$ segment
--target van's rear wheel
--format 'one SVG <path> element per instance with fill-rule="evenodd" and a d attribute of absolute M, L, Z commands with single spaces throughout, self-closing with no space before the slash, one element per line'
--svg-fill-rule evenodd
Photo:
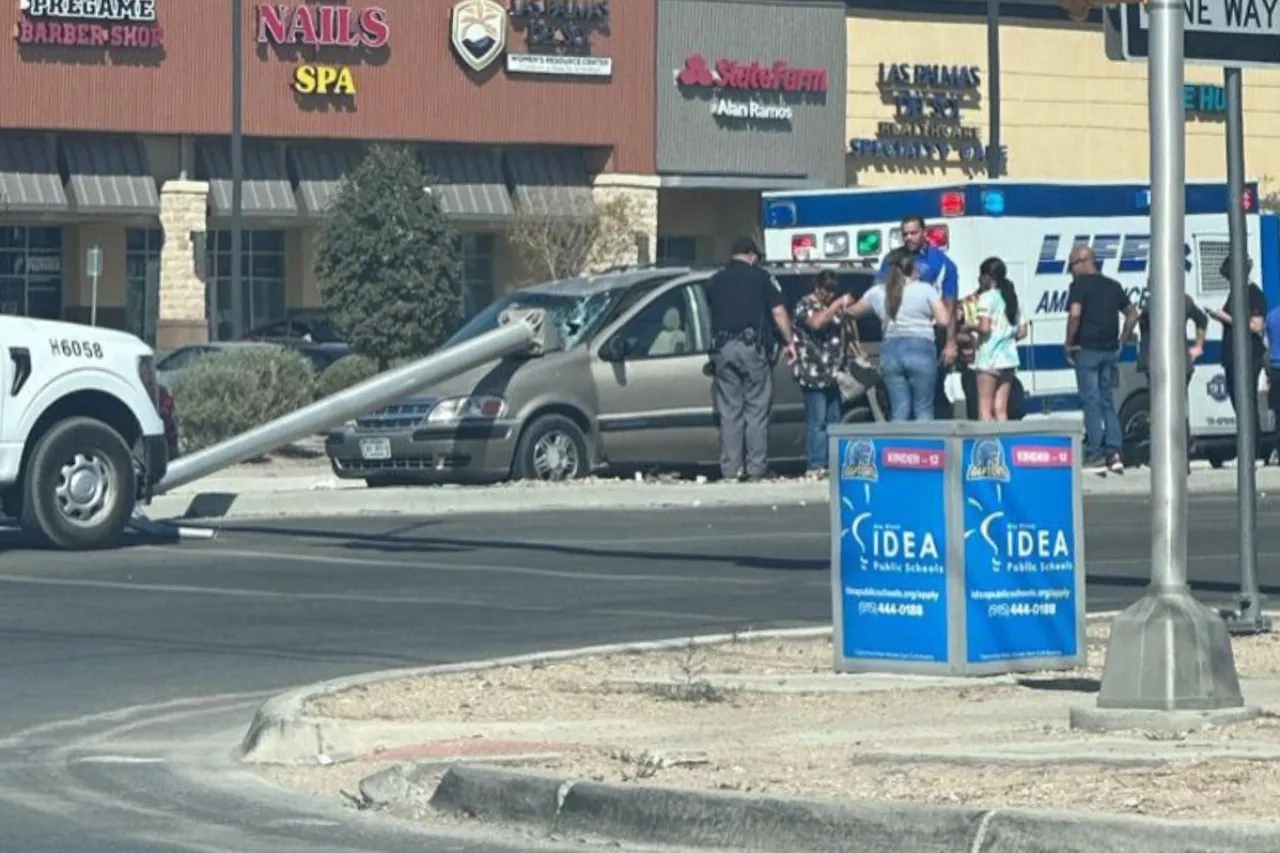
<path fill-rule="evenodd" d="M 55 547 L 67 550 L 80 550 L 110 547 L 120 540 L 129 522 L 136 502 L 137 480 L 132 456 L 124 440 L 110 427 L 92 418 L 74 417 L 55 424 L 38 440 L 31 454 L 23 479 L 23 495 L 20 522 L 27 532 Z"/>

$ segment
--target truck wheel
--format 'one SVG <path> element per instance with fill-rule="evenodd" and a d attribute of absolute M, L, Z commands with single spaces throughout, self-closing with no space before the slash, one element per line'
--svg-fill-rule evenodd
<path fill-rule="evenodd" d="M 136 499 L 137 482 L 132 456 L 123 439 L 113 430 L 101 422 L 88 417 L 73 417 L 53 425 L 36 443 L 23 478 L 22 527 L 55 547 L 67 550 L 97 549 L 114 545 L 121 537 L 132 515 Z"/>
<path fill-rule="evenodd" d="M 1129 397 L 1121 407 L 1118 416 L 1121 429 L 1123 452 L 1126 466 L 1135 467 L 1150 464 L 1150 406 L 1148 392 L 1140 391 Z"/>
<path fill-rule="evenodd" d="M 590 467 L 586 440 L 580 428 L 570 419 L 560 415 L 550 414 L 540 417 L 526 427 L 519 441 L 515 455 L 514 475 L 518 479 L 530 479 L 551 482 L 575 479 L 586 475 Z"/>

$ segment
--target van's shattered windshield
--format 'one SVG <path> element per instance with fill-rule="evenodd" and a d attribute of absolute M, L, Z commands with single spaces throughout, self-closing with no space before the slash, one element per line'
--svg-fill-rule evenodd
<path fill-rule="evenodd" d="M 520 290 L 509 294 L 491 304 L 465 324 L 444 345 L 452 346 L 498 328 L 501 313 L 510 308 L 536 308 L 545 310 L 553 322 L 559 327 L 566 349 L 575 346 L 588 337 L 618 295 L 616 290 L 600 291 L 589 293 L 562 293 L 534 290 Z"/>

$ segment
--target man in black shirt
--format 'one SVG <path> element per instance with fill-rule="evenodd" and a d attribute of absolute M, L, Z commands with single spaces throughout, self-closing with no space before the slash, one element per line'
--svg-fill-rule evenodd
<path fill-rule="evenodd" d="M 1259 375 L 1263 368 L 1266 351 L 1265 334 L 1265 318 L 1268 312 L 1267 298 L 1259 286 L 1251 281 L 1247 285 L 1247 298 L 1249 309 L 1248 325 L 1250 349 L 1249 362 L 1250 378 L 1249 387 L 1256 390 Z M 1223 325 L 1220 362 L 1224 370 L 1227 389 L 1238 422 L 1241 403 L 1236 399 L 1233 322 L 1230 312 L 1232 299 L 1229 294 L 1226 302 L 1219 310 L 1209 309 L 1210 314 Z M 1261 446 L 1260 414 L 1255 400 L 1251 408 L 1254 424 L 1255 450 Z M 1229 255 L 1224 261 L 1220 269 L 1221 276 L 1230 282 L 1231 260 Z M 1245 276 L 1250 275 L 1252 267 L 1251 258 L 1245 257 Z"/>
<path fill-rule="evenodd" d="M 1187 388 L 1193 376 L 1196 362 L 1203 354 L 1208 322 L 1208 316 L 1195 302 L 1190 295 L 1184 293 L 1184 306 L 1185 322 L 1192 322 L 1195 328 L 1195 340 L 1188 345 L 1185 379 Z M 1138 357 L 1138 370 L 1147 376 L 1149 385 L 1151 339 L 1150 322 L 1150 308 L 1146 307 L 1140 314 L 1138 325 L 1140 335 Z M 1192 445 L 1188 409 L 1185 426 L 1188 452 Z"/>
<path fill-rule="evenodd" d="M 1094 250 L 1089 245 L 1076 245 L 1071 251 L 1069 265 L 1073 278 L 1068 297 L 1068 320 L 1065 344 L 1068 362 L 1075 366 L 1078 391 L 1083 405 L 1086 431 L 1085 467 L 1094 470 L 1110 468 L 1114 473 L 1123 473 L 1122 437 L 1114 400 L 1114 389 L 1118 383 L 1118 352 L 1132 335 L 1140 316 L 1122 286 L 1116 281 L 1099 273 Z M 1123 313 L 1126 319 L 1123 334 L 1120 330 L 1119 315 Z"/>
<path fill-rule="evenodd" d="M 771 336 L 770 323 L 780 331 L 788 361 L 795 361 L 796 353 L 792 326 L 780 286 L 758 263 L 761 254 L 753 239 L 744 236 L 733 241 L 730 262 L 710 279 L 706 288 L 713 338 L 712 342 L 713 394 L 719 418 L 722 475 L 726 478 L 746 477 L 757 481 L 767 476 L 768 429 L 772 402 L 773 380 L 767 336 Z"/>

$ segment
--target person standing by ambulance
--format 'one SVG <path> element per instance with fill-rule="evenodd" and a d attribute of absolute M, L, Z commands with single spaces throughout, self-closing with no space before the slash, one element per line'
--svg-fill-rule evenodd
<path fill-rule="evenodd" d="M 1246 285 L 1249 310 L 1248 325 L 1250 386 L 1256 398 L 1258 378 L 1263 369 L 1266 346 L 1263 338 L 1265 331 L 1264 323 L 1268 310 L 1266 295 L 1256 283 L 1248 281 Z M 1230 313 L 1232 298 L 1230 294 L 1221 309 L 1208 308 L 1208 313 L 1223 325 L 1220 363 L 1224 371 L 1228 394 L 1238 420 L 1241 403 L 1236 399 L 1233 318 Z M 1254 423 L 1255 450 L 1260 449 L 1261 436 L 1258 407 L 1255 401 L 1252 407 Z M 1223 262 L 1219 273 L 1230 283 L 1231 259 L 1229 255 Z M 1251 259 L 1245 258 L 1245 276 L 1249 276 L 1252 269 Z"/>
<path fill-rule="evenodd" d="M 1119 352 L 1132 335 L 1140 315 L 1120 282 L 1099 273 L 1094 249 L 1090 245 L 1080 244 L 1073 247 L 1069 256 L 1069 268 L 1073 277 L 1068 296 L 1068 320 L 1065 340 L 1066 360 L 1075 368 L 1078 390 L 1084 411 L 1086 441 L 1084 467 L 1088 470 L 1110 470 L 1115 473 L 1124 473 L 1122 437 L 1114 397 L 1119 380 Z M 1121 332 L 1119 318 L 1122 314 L 1126 319 Z"/>
<path fill-rule="evenodd" d="M 781 289 L 767 271 L 758 265 L 761 253 L 751 237 L 739 237 L 731 246 L 731 261 L 709 279 L 706 290 L 712 336 L 713 397 L 719 420 L 721 473 L 724 478 L 764 479 L 767 475 L 767 445 L 773 390 L 773 364 L 769 355 L 770 324 L 779 330 L 788 362 L 796 361 L 796 346 L 791 321 Z"/>
<path fill-rule="evenodd" d="M 935 287 L 940 294 L 949 319 L 949 325 L 935 329 L 935 350 L 940 363 L 949 346 L 954 352 L 958 291 L 958 268 L 945 251 L 928 243 L 925 219 L 917 214 L 910 214 L 901 220 L 900 225 L 903 244 L 897 251 L 907 253 L 913 259 L 916 278 Z M 938 369 L 933 410 L 935 416 L 951 419 L 951 404 L 945 393 L 945 382 L 948 369 Z M 874 284 L 887 285 L 892 267 L 891 258 L 887 255 L 882 261 L 874 280 Z"/>

